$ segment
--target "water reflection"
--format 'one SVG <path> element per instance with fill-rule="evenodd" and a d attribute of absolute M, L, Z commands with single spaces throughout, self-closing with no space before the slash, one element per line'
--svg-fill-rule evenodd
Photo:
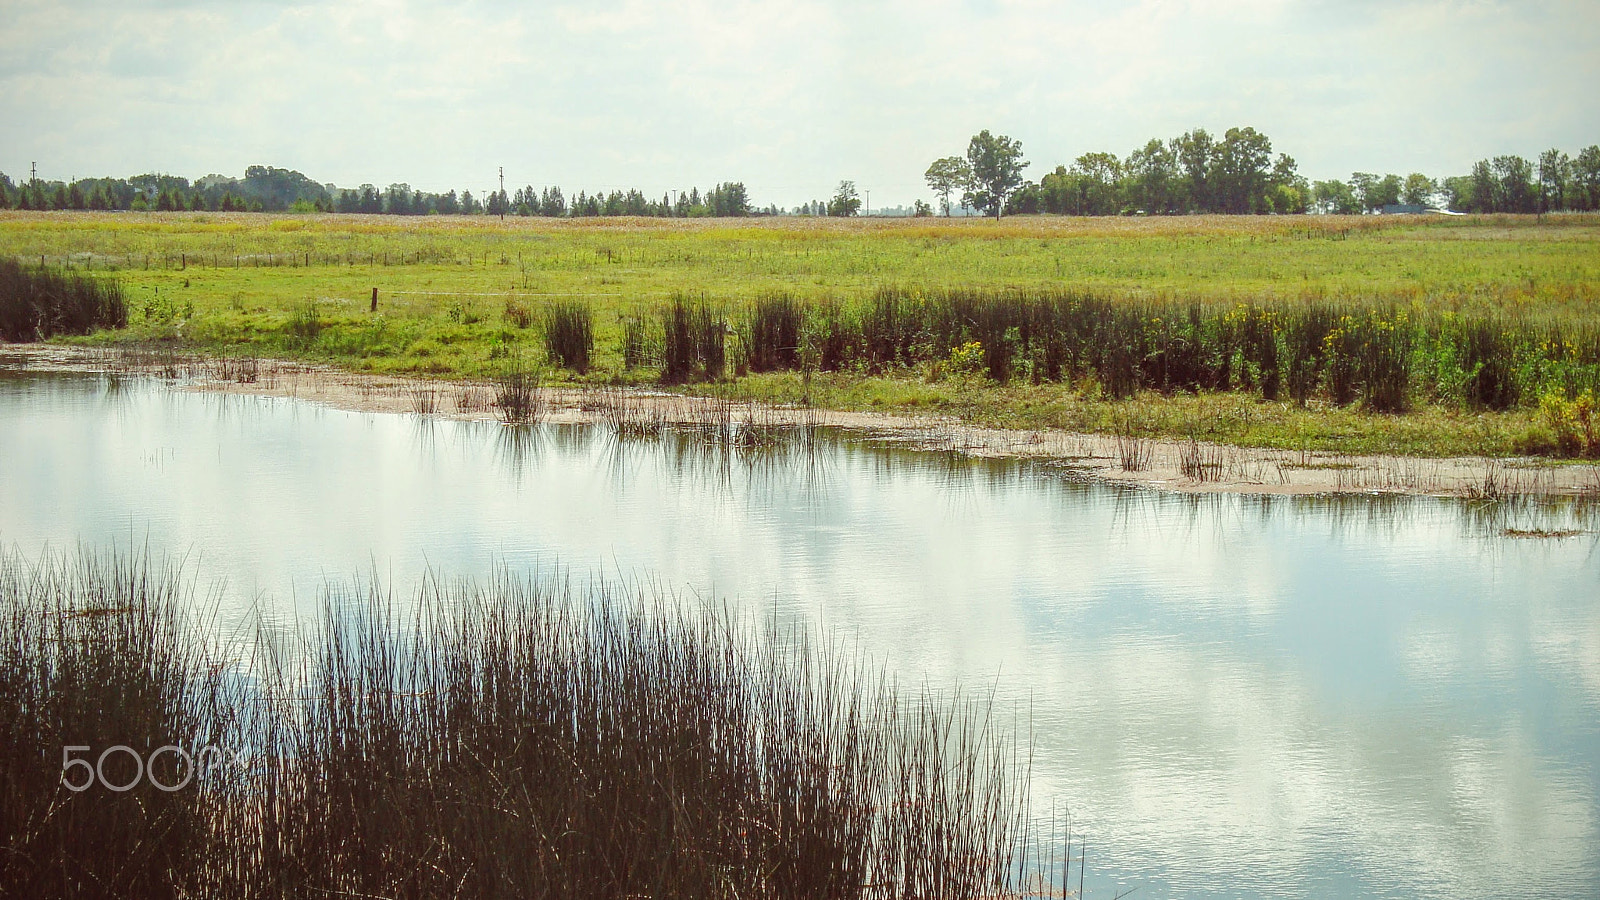
<path fill-rule="evenodd" d="M 894 668 L 903 683 L 993 685 L 1000 702 L 1032 716 L 1038 800 L 1071 802 L 1078 832 L 1089 834 L 1088 893 L 1108 897 L 1118 885 L 1148 894 L 1243 896 L 1458 896 L 1483 889 L 1484 872 L 1508 874 L 1526 892 L 1589 897 L 1600 891 L 1600 556 L 1593 507 L 1570 504 L 1473 504 L 1398 497 L 1288 498 L 1173 495 L 1083 483 L 1050 466 L 920 452 L 822 428 L 754 448 L 685 431 L 618 441 L 603 429 L 498 425 L 346 413 L 293 401 L 192 394 L 94 379 L 1 378 L 0 399 L 0 539 L 36 547 L 117 541 L 134 532 L 192 560 L 198 577 L 228 579 L 220 618 L 248 622 L 259 604 L 282 628 L 315 611 L 321 585 L 375 571 L 403 597 L 429 565 L 451 576 L 567 565 L 574 573 L 637 577 L 679 594 L 722 598 L 847 637 Z"/>

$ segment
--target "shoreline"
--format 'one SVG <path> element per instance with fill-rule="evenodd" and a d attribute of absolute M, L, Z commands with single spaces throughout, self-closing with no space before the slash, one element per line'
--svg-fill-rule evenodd
<path fill-rule="evenodd" d="M 602 424 L 617 419 L 619 404 L 631 418 L 671 426 L 696 426 L 718 417 L 760 427 L 809 425 L 833 427 L 914 449 L 957 453 L 980 458 L 1013 458 L 1048 462 L 1075 476 L 1099 482 L 1175 492 L 1277 495 L 1406 495 L 1472 499 L 1600 497 L 1600 465 L 1589 463 L 1558 464 L 1541 458 L 1423 457 L 1263 449 L 1213 443 L 1046 430 L 1019 430 L 972 426 L 951 418 L 773 406 L 634 388 L 615 389 L 544 387 L 541 421 L 556 424 Z M 177 390 L 299 399 L 346 411 L 427 415 L 460 420 L 495 420 L 492 384 L 374 375 L 307 363 L 49 345 L 0 343 L 0 365 L 15 363 L 22 370 L 138 375 L 173 378 Z"/>

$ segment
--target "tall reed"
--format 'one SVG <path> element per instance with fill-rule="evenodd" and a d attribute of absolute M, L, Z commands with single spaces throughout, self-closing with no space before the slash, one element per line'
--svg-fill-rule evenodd
<path fill-rule="evenodd" d="M 1027 778 L 1010 735 L 996 726 L 986 703 L 897 692 L 883 673 L 798 631 L 755 630 L 716 611 L 601 583 L 579 591 L 567 580 L 497 575 L 484 583 L 427 581 L 409 615 L 373 581 L 327 595 L 324 614 L 303 645 L 256 655 L 248 681 L 232 671 L 176 611 L 188 598 L 172 576 L 134 564 L 109 567 L 59 558 L 31 567 L 12 554 L 0 558 L 0 710 L 7 728 L 0 800 L 0 892 L 8 896 L 231 896 L 802 898 L 995 896 L 1024 857 Z M 61 743 L 134 747 L 215 742 L 241 752 L 241 759 L 176 792 L 69 791 L 61 782 Z"/>
<path fill-rule="evenodd" d="M 546 353 L 552 362 L 581 374 L 586 373 L 589 368 L 594 345 L 592 314 L 589 304 L 580 300 L 554 302 L 547 308 L 544 321 Z"/>

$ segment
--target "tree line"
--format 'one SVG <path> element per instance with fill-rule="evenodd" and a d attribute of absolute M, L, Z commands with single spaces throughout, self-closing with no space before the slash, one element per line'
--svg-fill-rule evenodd
<path fill-rule="evenodd" d="M 1435 178 L 1416 171 L 1407 175 L 1354 172 L 1348 180 L 1307 181 L 1290 155 L 1275 153 L 1268 136 L 1250 127 L 1234 127 L 1217 136 L 1198 128 L 1167 140 L 1152 139 L 1123 158 L 1112 152 L 1088 152 L 1030 182 L 1021 175 L 1026 166 L 1020 141 L 984 130 L 970 139 L 966 154 L 935 159 L 923 176 L 947 217 L 956 203 L 986 214 L 1128 215 L 1354 213 L 1442 208 L 1471 213 L 1529 213 L 1600 210 L 1600 145 L 1592 145 L 1571 156 L 1557 148 L 1544 151 L 1534 161 L 1512 154 L 1481 160 L 1467 174 Z M 682 218 L 769 215 L 855 216 L 863 207 L 854 181 L 841 181 L 833 197 L 787 208 L 754 206 L 743 182 L 722 182 L 707 190 L 669 191 L 656 200 L 638 189 L 566 193 L 560 187 L 527 185 L 508 195 L 503 189 L 476 198 L 471 191 L 424 192 L 401 182 L 382 189 L 370 184 L 344 189 L 316 182 L 298 171 L 251 165 L 240 178 L 211 174 L 195 181 L 167 174 L 16 183 L 0 172 L 0 209 L 305 212 L 404 215 L 507 215 L 548 217 L 627 216 Z M 932 215 L 936 210 L 919 199 L 913 207 L 915 215 Z"/>
<path fill-rule="evenodd" d="M 569 200 L 560 187 L 523 187 L 510 196 L 504 190 L 492 191 L 480 199 L 470 191 L 423 192 L 401 182 L 381 189 L 369 183 L 346 189 L 318 183 L 297 171 L 252 165 L 241 179 L 212 174 L 192 182 L 179 176 L 148 174 L 122 178 L 89 178 L 68 182 L 37 179 L 18 184 L 0 172 L 0 209 L 41 210 L 73 210 L 311 212 L 401 215 L 503 215 L 566 217 L 602 216 L 697 217 L 737 217 L 783 213 L 778 207 L 755 208 L 743 182 L 723 182 L 707 190 L 672 191 L 652 200 L 639 190 L 586 193 L 580 190 Z"/>
<path fill-rule="evenodd" d="M 963 205 L 989 215 L 1043 213 L 1089 216 L 1124 215 L 1319 213 L 1355 214 L 1405 206 L 1416 210 L 1441 207 L 1459 211 L 1528 213 L 1600 210 L 1600 145 L 1590 146 L 1573 157 L 1558 149 L 1547 150 L 1534 162 L 1515 155 L 1479 161 L 1467 175 L 1435 179 L 1419 172 L 1402 176 L 1355 172 L 1349 180 L 1309 181 L 1298 173 L 1296 161 L 1282 152 L 1274 155 L 1270 138 L 1250 127 L 1229 128 L 1220 139 L 1199 128 L 1167 140 L 1153 139 L 1122 158 L 1111 152 L 1089 152 L 1029 183 L 1020 174 L 1026 166 L 1020 142 L 985 130 L 972 137 L 965 155 L 936 159 L 923 174 L 945 215 L 951 215 L 953 196 Z"/>

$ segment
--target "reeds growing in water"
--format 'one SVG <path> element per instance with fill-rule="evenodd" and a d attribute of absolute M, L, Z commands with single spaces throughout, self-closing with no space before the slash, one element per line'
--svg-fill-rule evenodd
<path fill-rule="evenodd" d="M 0 555 L 0 842 L 0 893 L 9 896 L 230 896 L 798 898 L 995 896 L 1022 863 L 1027 809 L 1025 754 L 984 703 L 898 693 L 892 681 L 854 656 L 809 642 L 804 633 L 751 629 L 708 607 L 687 607 L 619 587 L 500 575 L 484 583 L 428 582 L 409 616 L 373 582 L 330 597 L 305 646 L 275 654 L 260 649 L 248 669 L 231 666 L 185 615 L 191 599 L 175 576 L 138 558 L 52 557 L 33 562 Z M 63 746 L 101 763 L 104 772 L 64 770 Z M 181 753 L 205 760 L 182 787 Z M 157 786 L 132 770 L 143 759 Z"/>

